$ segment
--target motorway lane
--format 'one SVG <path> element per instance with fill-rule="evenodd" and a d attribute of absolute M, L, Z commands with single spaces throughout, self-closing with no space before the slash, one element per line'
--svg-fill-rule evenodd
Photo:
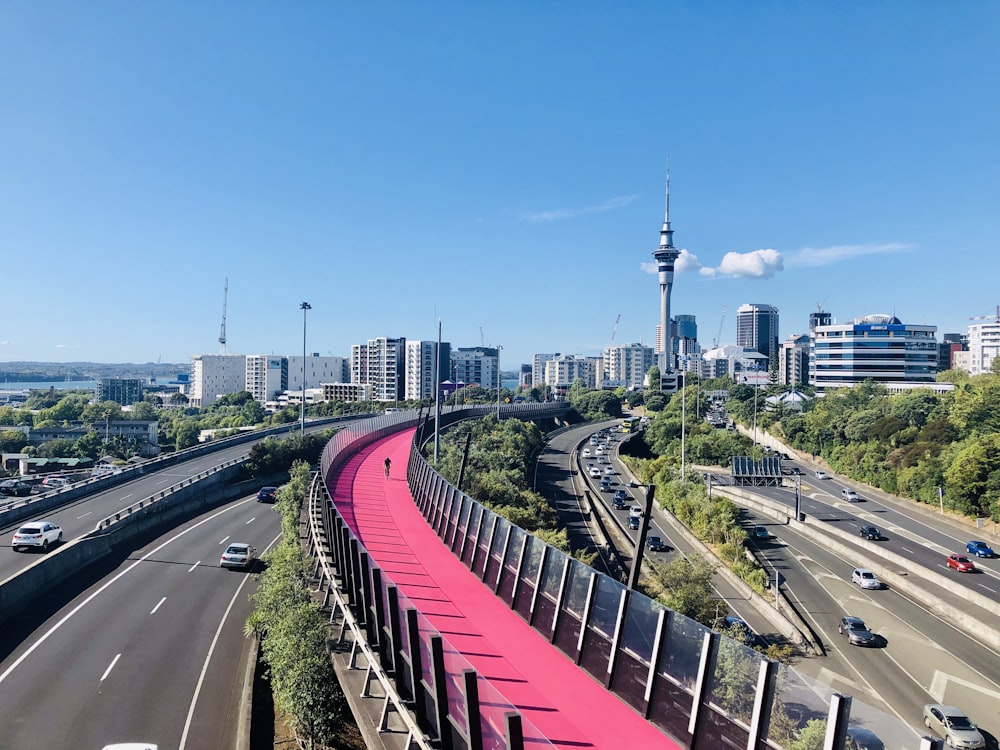
<path fill-rule="evenodd" d="M 99 747 L 109 742 L 140 739 L 183 750 L 231 748 L 245 641 L 241 629 L 252 607 L 247 598 L 254 585 L 248 573 L 219 568 L 218 559 L 228 541 L 249 541 L 262 553 L 280 534 L 280 519 L 271 506 L 245 499 L 217 508 L 167 533 L 130 555 L 110 575 L 84 592 L 43 623 L 0 664 L 0 723 L 4 747 Z"/>
<path fill-rule="evenodd" d="M 69 504 L 15 524 L 0 529 L 0 581 L 18 573 L 38 559 L 38 552 L 14 553 L 10 546 L 12 533 L 24 523 L 35 518 L 43 518 L 51 521 L 62 528 L 65 541 L 69 541 L 93 530 L 101 519 L 111 515 L 143 499 L 154 495 L 177 483 L 229 461 L 246 456 L 253 442 L 220 450 L 143 476 L 112 488 L 83 497 Z"/>
<path fill-rule="evenodd" d="M 778 537 L 761 547 L 770 564 L 782 570 L 786 580 L 786 593 L 793 598 L 827 645 L 828 657 L 824 660 L 804 660 L 795 665 L 798 670 L 858 698 L 884 712 L 893 713 L 912 726 L 920 726 L 922 705 L 936 701 L 961 706 L 987 731 L 1000 735 L 1000 661 L 997 654 L 891 588 L 864 592 L 849 581 L 855 562 L 840 556 L 789 527 L 771 524 L 770 528 Z M 837 631 L 837 621 L 845 614 L 862 617 L 873 631 L 887 640 L 883 648 L 852 648 Z M 746 512 L 749 523 L 765 522 Z M 809 571 L 809 577 L 794 574 L 800 567 Z"/>

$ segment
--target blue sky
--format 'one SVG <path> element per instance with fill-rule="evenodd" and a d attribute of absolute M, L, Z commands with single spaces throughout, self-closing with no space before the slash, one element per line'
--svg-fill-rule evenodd
<path fill-rule="evenodd" d="M 806 330 L 808 315 L 820 304 L 840 322 L 882 311 L 955 333 L 1000 303 L 997 253 L 1000 110 L 1000 4 L 993 2 L 370 2 L 12 2 L 0 4 L 0 256 L 4 260 L 0 361 L 187 362 L 190 354 L 218 352 L 224 285 L 228 277 L 227 340 L 230 353 L 301 353 L 303 300 L 309 301 L 308 350 L 347 356 L 352 344 L 380 336 L 434 339 L 439 318 L 452 346 L 502 345 L 505 370 L 540 352 L 593 355 L 614 339 L 652 344 L 659 310 L 657 277 L 648 271 L 662 221 L 665 166 L 669 158 L 674 245 L 685 250 L 674 281 L 672 313 L 697 315 L 701 342 L 733 343 L 738 305 L 763 302 L 780 308 L 780 338 Z"/>

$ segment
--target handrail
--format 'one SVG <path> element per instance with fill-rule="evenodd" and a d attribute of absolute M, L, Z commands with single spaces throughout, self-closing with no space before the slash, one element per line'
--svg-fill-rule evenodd
<path fill-rule="evenodd" d="M 350 668 L 355 668 L 358 649 L 367 659 L 368 672 L 364 697 L 368 697 L 371 678 L 375 677 L 384 690 L 384 700 L 379 731 L 386 731 L 389 706 L 399 715 L 408 731 L 407 750 L 415 744 L 424 750 L 435 750 L 435 746 L 423 733 L 373 651 L 364 632 L 336 584 L 333 571 L 327 558 L 320 553 L 316 555 L 322 575 L 321 586 L 325 582 L 327 590 L 333 597 L 334 611 L 339 611 L 346 627 L 350 629 L 353 638 Z M 320 473 L 314 473 L 310 491 L 309 524 L 313 550 L 318 552 L 323 549 L 322 536 L 319 531 L 322 527 L 323 510 L 319 503 L 325 503 L 328 497 L 325 483 Z M 331 611 L 331 623 L 334 616 Z"/>

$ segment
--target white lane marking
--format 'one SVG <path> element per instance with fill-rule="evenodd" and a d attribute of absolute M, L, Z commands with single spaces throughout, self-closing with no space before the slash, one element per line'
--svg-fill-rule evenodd
<path fill-rule="evenodd" d="M 159 485 L 165 484 L 173 480 L 171 479 L 173 478 L 166 478 L 156 483 Z"/>
<path fill-rule="evenodd" d="M 901 546 L 900 549 L 908 553 L 909 554 L 913 554 L 913 550 L 906 548 Z"/>
<path fill-rule="evenodd" d="M 165 601 L 167 597 L 163 597 L 151 611 L 150 614 L 151 615 L 155 614 L 156 612 Z"/>
<path fill-rule="evenodd" d="M 979 586 L 995 594 L 997 591 L 991 587 L 985 585 L 980 583 Z"/>
<path fill-rule="evenodd" d="M 90 511 L 86 513 L 77 517 L 78 520 L 83 518 L 87 516 L 92 514 L 92 511 Z"/>
<path fill-rule="evenodd" d="M 189 568 L 187 572 L 191 573 L 190 572 L 200 565 L 201 561 L 199 560 Z"/>
<path fill-rule="evenodd" d="M 229 535 L 228 535 L 221 540 L 220 539 L 219 545 L 225 544 L 230 537 Z"/>
<path fill-rule="evenodd" d="M 209 517 L 197 523 L 174 536 L 141 557 L 104 584 L 76 606 L 48 630 L 4 671 L 0 675 L 0 685 L 4 682 L 26 659 L 71 618 L 102 593 L 144 561 L 160 550 L 193 530 L 242 504 L 240 503 L 223 509 Z"/>
<path fill-rule="evenodd" d="M 205 679 L 211 658 L 221 634 L 222 629 L 228 617 L 230 612 L 241 592 L 244 585 L 251 579 L 247 576 L 243 578 L 233 595 L 219 623 L 208 651 L 192 697 L 178 750 L 185 750 L 187 737 L 189 732 L 197 702 Z M 265 553 L 269 549 L 282 537 L 279 533 L 265 549 Z"/>
<path fill-rule="evenodd" d="M 113 659 L 109 665 L 100 679 L 100 682 L 102 682 L 107 678 L 121 656 L 121 653 L 118 653 Z"/>
<path fill-rule="evenodd" d="M 256 517 L 253 517 L 247 521 L 245 525 L 248 525 L 254 522 Z"/>
<path fill-rule="evenodd" d="M 118 499 L 123 500 L 128 499 L 134 495 L 134 493 L 130 493 L 126 495 Z"/>

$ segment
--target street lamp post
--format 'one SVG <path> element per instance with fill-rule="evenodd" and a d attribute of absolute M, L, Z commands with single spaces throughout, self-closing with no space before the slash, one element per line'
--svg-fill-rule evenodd
<path fill-rule="evenodd" d="M 503 347 L 499 345 L 497 347 L 497 408 L 496 415 L 498 423 L 500 419 L 501 397 L 501 383 L 500 360 L 500 352 Z"/>
<path fill-rule="evenodd" d="M 684 482 L 686 475 L 686 442 L 685 444 L 686 426 L 686 371 L 685 369 L 682 390 L 682 413 L 681 436 L 681 447 L 682 451 L 681 464 L 681 478 Z"/>
<path fill-rule="evenodd" d="M 311 306 L 308 302 L 303 301 L 299 306 L 303 313 L 303 355 L 302 372 L 301 395 L 301 427 L 300 432 L 304 437 L 305 421 L 306 380 L 306 315 Z"/>
<path fill-rule="evenodd" d="M 650 521 L 655 491 L 655 485 L 649 484 L 645 485 L 636 483 L 630 483 L 631 487 L 644 488 L 645 494 L 644 510 L 629 578 L 628 587 L 634 590 L 638 583 L 646 541 L 647 531 Z"/>

